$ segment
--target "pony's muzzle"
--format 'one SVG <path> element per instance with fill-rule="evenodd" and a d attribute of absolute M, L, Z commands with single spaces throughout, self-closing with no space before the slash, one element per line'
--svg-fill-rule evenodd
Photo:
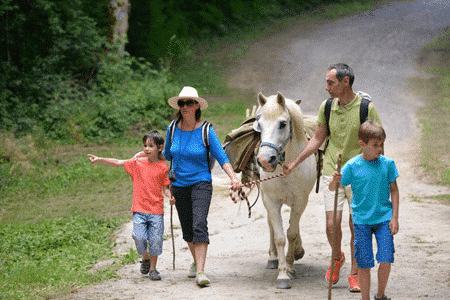
<path fill-rule="evenodd" d="M 267 172 L 271 172 L 275 171 L 277 164 L 277 156 L 275 155 L 271 155 L 267 156 L 263 154 L 262 154 L 258 156 L 257 161 L 258 165 L 265 171 Z"/>

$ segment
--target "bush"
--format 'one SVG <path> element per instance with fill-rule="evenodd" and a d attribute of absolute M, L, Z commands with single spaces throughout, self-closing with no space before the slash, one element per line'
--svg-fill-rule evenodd
<path fill-rule="evenodd" d="M 96 77 L 97 84 L 87 88 L 68 82 L 64 82 L 53 77 L 52 84 L 56 86 L 53 90 L 53 98 L 50 105 L 42 110 L 38 125 L 42 127 L 49 138 L 67 143 L 84 143 L 94 141 L 104 142 L 123 137 L 130 128 L 135 128 L 138 132 L 152 128 L 157 128 L 161 129 L 167 126 L 171 111 L 166 102 L 166 91 L 171 93 L 179 88 L 170 85 L 167 78 L 152 70 L 148 64 L 129 57 L 117 60 L 113 59 L 109 56 L 105 56 L 99 65 Z"/>

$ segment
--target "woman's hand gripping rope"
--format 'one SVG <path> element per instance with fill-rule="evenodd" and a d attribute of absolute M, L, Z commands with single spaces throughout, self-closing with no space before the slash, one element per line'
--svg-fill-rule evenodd
<path fill-rule="evenodd" d="M 243 190 L 242 187 L 248 187 L 252 185 L 256 184 L 273 179 L 284 176 L 286 176 L 282 173 L 276 175 L 265 178 L 258 180 L 247 182 L 241 185 L 242 186 L 238 189 L 237 193 L 239 200 L 243 201 L 245 200 L 247 204 L 249 209 L 249 214 L 248 216 L 250 219 L 251 215 L 251 207 L 247 196 Z M 230 197 L 234 203 L 237 203 L 237 200 L 233 192 L 232 188 L 230 188 Z"/>

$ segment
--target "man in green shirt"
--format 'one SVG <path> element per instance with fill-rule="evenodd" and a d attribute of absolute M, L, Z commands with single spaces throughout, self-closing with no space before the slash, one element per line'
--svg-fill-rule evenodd
<path fill-rule="evenodd" d="M 317 128 L 314 135 L 295 160 L 285 165 L 283 172 L 286 176 L 305 159 L 317 151 L 328 136 L 329 142 L 324 158 L 323 171 L 324 200 L 326 215 L 326 231 L 328 242 L 334 249 L 334 268 L 332 280 L 333 284 L 338 283 L 341 267 L 345 261 L 344 252 L 341 251 L 342 229 L 341 231 L 342 212 L 345 200 L 349 205 L 349 222 L 351 234 L 351 273 L 348 279 L 350 292 L 360 292 L 356 261 L 354 257 L 354 237 L 352 215 L 350 204 L 352 196 L 351 187 L 339 187 L 338 198 L 336 236 L 335 242 L 332 241 L 333 231 L 334 199 L 335 194 L 327 189 L 328 185 L 332 178 L 332 174 L 336 171 L 338 153 L 342 154 L 342 166 L 351 158 L 362 152 L 358 139 L 358 133 L 360 125 L 360 115 L 361 97 L 355 94 L 352 87 L 355 78 L 352 68 L 345 64 L 339 63 L 329 67 L 326 76 L 326 90 L 334 100 L 331 106 L 329 125 L 330 133 L 329 135 L 324 111 L 326 100 L 322 102 L 318 114 Z M 377 111 L 371 101 L 368 108 L 368 118 L 381 124 Z M 329 283 L 331 272 L 331 264 L 325 277 Z"/>

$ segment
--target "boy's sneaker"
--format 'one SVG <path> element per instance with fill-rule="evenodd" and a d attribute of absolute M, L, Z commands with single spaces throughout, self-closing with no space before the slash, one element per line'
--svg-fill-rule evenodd
<path fill-rule="evenodd" d="M 161 277 L 159 272 L 155 269 L 156 270 L 151 270 L 149 274 L 149 276 L 150 280 L 154 281 L 161 280 Z"/>
<path fill-rule="evenodd" d="M 144 260 L 144 258 L 141 262 L 140 272 L 143 274 L 148 274 L 150 269 L 150 260 Z"/>
<path fill-rule="evenodd" d="M 193 262 L 190 267 L 189 271 L 188 278 L 195 278 L 197 274 L 197 267 L 196 262 Z"/>
<path fill-rule="evenodd" d="M 348 277 L 349 289 L 350 292 L 359 292 L 361 291 L 360 286 L 359 278 L 357 274 L 356 274 Z"/>
<path fill-rule="evenodd" d="M 340 271 L 340 270 L 342 266 L 345 262 L 345 259 L 344 252 L 341 252 L 341 260 L 334 260 L 334 269 L 333 274 L 332 283 L 335 284 L 339 281 Z M 327 282 L 330 282 L 331 268 L 331 264 L 328 269 L 325 277 Z"/>
<path fill-rule="evenodd" d="M 209 280 L 204 273 L 205 272 L 198 272 L 196 276 L 196 281 L 198 286 L 202 287 L 206 287 L 210 285 L 210 281 Z"/>
<path fill-rule="evenodd" d="M 381 297 L 377 297 L 375 294 L 374 299 L 377 300 L 391 300 L 391 298 L 387 298 L 387 297 L 388 296 L 384 295 Z"/>

